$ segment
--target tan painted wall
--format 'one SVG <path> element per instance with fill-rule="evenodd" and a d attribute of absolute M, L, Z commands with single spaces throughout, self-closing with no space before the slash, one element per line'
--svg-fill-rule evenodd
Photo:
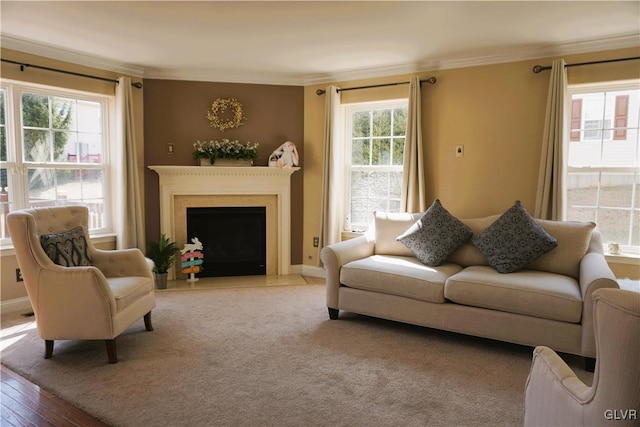
<path fill-rule="evenodd" d="M 21 81 L 109 95 L 115 95 L 115 84 L 107 82 L 27 67 L 21 72 L 19 66 L 2 62 L 0 66 L 0 74 L 3 79 Z M 112 79 L 117 79 L 120 75 L 107 71 L 85 67 L 6 49 L 1 49 L 1 58 L 27 63 Z M 6 301 L 26 296 L 26 291 L 22 283 L 16 282 L 15 270 L 18 266 L 14 255 L 3 255 L 0 260 L 0 301 Z M 141 173 L 144 169 L 144 141 L 143 122 L 144 118 L 143 99 L 143 89 L 134 89 L 133 94 L 135 107 L 136 137 L 139 142 L 137 154 L 139 161 L 139 169 Z M 115 247 L 115 243 L 108 243 L 99 247 L 109 249 Z M 141 183 L 141 194 L 144 194 L 144 183 Z M 142 80 L 131 76 L 133 81 L 140 81 Z"/>
<path fill-rule="evenodd" d="M 501 213 L 518 199 L 532 212 L 534 205 L 549 78 L 549 71 L 533 74 L 532 69 L 535 64 L 550 65 L 554 57 L 536 60 L 419 73 L 422 79 L 434 75 L 437 79 L 436 85 L 422 84 L 422 114 L 428 203 L 438 197 L 447 209 L 458 217 L 473 217 Z M 313 247 L 313 237 L 318 235 L 320 226 L 321 189 L 324 107 L 325 95 L 319 96 L 314 92 L 326 84 L 305 87 L 305 202 L 304 252 L 306 265 L 317 265 L 318 249 Z M 569 84 L 640 78 L 640 66 L 634 61 L 568 68 Z M 343 92 L 342 103 L 379 100 L 407 96 L 408 84 L 389 87 Z M 564 57 L 568 64 L 624 57 L 639 56 L 639 49 L 620 50 Z M 334 83 L 342 88 L 394 82 L 409 81 L 409 75 L 378 79 Z M 455 145 L 464 145 L 465 153 L 463 158 L 455 157 Z"/>

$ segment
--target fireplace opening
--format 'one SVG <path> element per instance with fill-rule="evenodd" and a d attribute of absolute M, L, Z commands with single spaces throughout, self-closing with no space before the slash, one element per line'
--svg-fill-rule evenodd
<path fill-rule="evenodd" d="M 190 243 L 192 237 L 197 237 L 202 242 L 204 259 L 203 269 L 197 276 L 202 277 L 213 277 L 259 275 L 266 275 L 266 207 L 196 207 L 187 209 L 187 235 Z"/>

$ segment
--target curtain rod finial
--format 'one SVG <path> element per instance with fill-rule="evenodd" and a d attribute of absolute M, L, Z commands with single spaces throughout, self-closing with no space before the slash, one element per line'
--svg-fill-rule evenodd
<path fill-rule="evenodd" d="M 539 72 L 543 71 L 543 66 L 539 65 L 535 65 L 533 68 L 533 72 L 536 73 L 541 73 Z"/>
<path fill-rule="evenodd" d="M 140 82 L 135 82 L 131 84 L 133 85 L 132 86 L 136 87 L 137 89 L 141 89 L 143 86 L 144 85 Z"/>
<path fill-rule="evenodd" d="M 322 89 L 317 89 L 316 92 L 317 95 L 322 95 L 326 93 L 326 91 Z"/>

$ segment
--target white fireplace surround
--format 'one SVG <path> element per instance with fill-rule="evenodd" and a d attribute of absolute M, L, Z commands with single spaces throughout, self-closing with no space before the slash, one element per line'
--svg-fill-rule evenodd
<path fill-rule="evenodd" d="M 176 199 L 185 196 L 201 196 L 207 198 L 214 196 L 222 196 L 222 200 L 228 200 L 229 196 L 241 196 L 245 199 L 255 196 L 276 196 L 276 217 L 275 226 L 278 230 L 267 230 L 268 234 L 277 232 L 277 243 L 267 244 L 267 257 L 269 257 L 270 245 L 276 251 L 275 262 L 274 271 L 279 275 L 291 274 L 291 234 L 290 205 L 291 201 L 290 176 L 300 168 L 283 169 L 276 167 L 259 167 L 173 166 L 155 165 L 148 167 L 159 175 L 160 231 L 175 240 L 179 248 L 184 243 L 177 240 L 174 236 L 186 235 L 186 230 L 176 230 Z M 255 197 L 258 202 L 255 206 L 261 206 L 262 197 Z M 175 279 L 175 271 L 170 271 L 170 278 Z M 221 204 L 216 202 L 216 206 L 223 206 L 226 201 Z M 197 206 L 204 206 L 201 202 Z"/>

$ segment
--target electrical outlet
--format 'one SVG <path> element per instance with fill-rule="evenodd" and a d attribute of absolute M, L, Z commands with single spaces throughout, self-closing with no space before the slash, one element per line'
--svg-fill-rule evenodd
<path fill-rule="evenodd" d="M 319 237 L 314 237 L 313 240 L 313 247 L 318 247 L 319 245 Z"/>
<path fill-rule="evenodd" d="M 457 145 L 456 148 L 456 157 L 463 157 L 464 155 L 464 145 Z"/>
<path fill-rule="evenodd" d="M 167 153 L 170 154 L 174 154 L 174 145 L 173 143 L 169 143 L 168 145 L 167 143 Z"/>
<path fill-rule="evenodd" d="M 23 280 L 22 274 L 20 268 L 16 268 L 16 281 L 18 282 L 22 282 Z"/>

